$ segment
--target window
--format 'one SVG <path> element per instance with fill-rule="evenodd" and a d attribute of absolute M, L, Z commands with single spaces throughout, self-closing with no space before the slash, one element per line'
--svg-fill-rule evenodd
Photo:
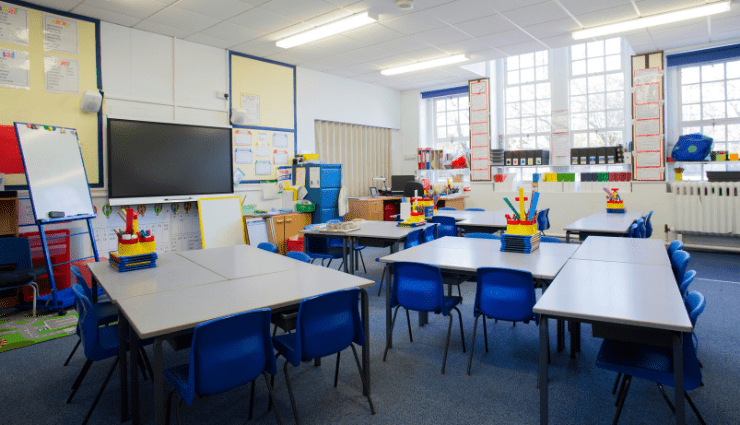
<path fill-rule="evenodd" d="M 570 46 L 570 55 L 571 75 L 569 101 L 570 105 L 571 131 L 573 135 L 573 147 L 595 147 L 612 146 L 623 143 L 625 139 L 625 73 L 623 69 L 621 38 L 614 38 Z"/>
<path fill-rule="evenodd" d="M 679 72 L 680 95 L 679 122 L 681 134 L 701 133 L 714 139 L 713 150 L 726 151 L 733 153 L 740 153 L 740 60 L 735 59 L 716 62 L 682 66 Z"/>
<path fill-rule="evenodd" d="M 465 94 L 431 99 L 433 106 L 434 128 L 434 148 L 450 151 L 457 151 L 461 147 L 466 150 L 469 149 L 469 96 Z"/>
<path fill-rule="evenodd" d="M 511 150 L 528 149 L 550 149 L 551 85 L 549 78 L 549 51 L 538 52 L 508 57 L 505 61 L 505 118 L 506 148 Z"/>

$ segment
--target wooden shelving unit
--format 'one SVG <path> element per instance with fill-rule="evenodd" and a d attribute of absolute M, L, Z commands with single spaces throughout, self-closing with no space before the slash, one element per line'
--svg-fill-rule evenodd
<path fill-rule="evenodd" d="M 14 196 L 15 197 L 0 197 L 0 237 L 14 236 L 18 236 L 18 198 Z"/>

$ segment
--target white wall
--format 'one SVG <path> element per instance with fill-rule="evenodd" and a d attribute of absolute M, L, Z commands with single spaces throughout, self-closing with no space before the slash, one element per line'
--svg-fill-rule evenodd
<path fill-rule="evenodd" d="M 400 91 L 335 76 L 305 68 L 297 67 L 297 117 L 298 151 L 315 152 L 315 137 L 314 120 L 322 120 L 395 129 L 401 128 Z"/>

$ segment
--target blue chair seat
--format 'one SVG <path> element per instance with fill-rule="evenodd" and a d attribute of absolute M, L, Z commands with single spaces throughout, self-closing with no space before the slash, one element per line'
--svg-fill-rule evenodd
<path fill-rule="evenodd" d="M 462 302 L 462 297 L 449 297 L 445 296 L 443 299 L 442 307 L 440 311 L 435 311 L 436 314 L 442 313 L 445 316 L 449 314 L 452 309 Z"/>
<path fill-rule="evenodd" d="M 170 382 L 184 394 L 194 394 L 194 389 L 189 388 L 189 366 L 187 363 L 164 370 L 164 379 Z M 188 404 L 192 403 L 191 399 Z"/>
<path fill-rule="evenodd" d="M 273 336 L 273 342 L 274 348 L 280 353 L 296 352 L 296 333 L 290 333 L 288 334 L 284 334 Z"/>

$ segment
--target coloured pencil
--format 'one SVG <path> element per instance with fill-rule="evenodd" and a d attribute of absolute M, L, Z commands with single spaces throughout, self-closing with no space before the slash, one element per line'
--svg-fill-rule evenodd
<path fill-rule="evenodd" d="M 508 199 L 509 198 L 504 198 L 505 201 L 511 210 L 513 211 L 515 219 L 520 219 L 520 217 L 516 210 L 513 206 Z"/>

